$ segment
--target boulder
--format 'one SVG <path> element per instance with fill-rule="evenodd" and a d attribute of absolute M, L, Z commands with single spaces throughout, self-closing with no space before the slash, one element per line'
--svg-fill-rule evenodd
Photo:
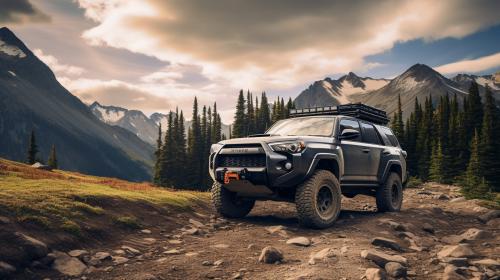
<path fill-rule="evenodd" d="M 120 247 L 128 253 L 134 255 L 139 255 L 140 253 L 140 251 L 132 247 L 128 246 L 127 246 L 123 245 L 125 246 Z"/>
<path fill-rule="evenodd" d="M 335 252 L 333 248 L 326 248 L 314 253 L 311 254 L 308 264 L 313 265 L 317 263 L 319 261 L 327 261 L 328 259 L 333 258 L 336 256 Z"/>
<path fill-rule="evenodd" d="M 500 228 L 500 218 L 497 218 L 493 219 L 487 222 L 487 225 L 492 227 L 495 228 Z"/>
<path fill-rule="evenodd" d="M 442 279 L 445 280 L 466 280 L 467 278 L 460 274 L 458 268 L 452 265 L 447 265 L 444 270 Z"/>
<path fill-rule="evenodd" d="M 129 261 L 129 259 L 125 257 L 119 256 L 113 256 L 112 259 L 113 259 L 113 263 L 116 265 L 124 264 L 125 263 Z"/>
<path fill-rule="evenodd" d="M 488 239 L 492 237 L 492 234 L 489 232 L 475 228 L 470 228 L 462 234 L 460 235 L 463 239 L 464 240 L 471 241 L 484 239 Z"/>
<path fill-rule="evenodd" d="M 0 261 L 0 278 L 3 279 L 8 279 L 8 276 L 16 272 L 16 268 L 13 266 L 5 262 Z"/>
<path fill-rule="evenodd" d="M 429 233 L 433 234 L 435 233 L 435 229 L 432 225 L 428 223 L 424 223 L 422 226 L 422 230 Z"/>
<path fill-rule="evenodd" d="M 459 267 L 463 267 L 468 265 L 468 259 L 466 258 L 447 257 L 446 257 L 440 259 L 442 262 L 453 265 Z"/>
<path fill-rule="evenodd" d="M 492 210 L 488 212 L 478 217 L 478 218 L 481 222 L 486 223 L 491 220 L 496 218 L 500 218 L 500 210 Z"/>
<path fill-rule="evenodd" d="M 80 276 L 88 267 L 77 258 L 72 257 L 62 252 L 54 251 L 55 259 L 52 265 L 52 269 L 56 270 L 62 274 L 69 276 Z"/>
<path fill-rule="evenodd" d="M 398 255 L 391 255 L 381 252 L 377 250 L 369 249 L 370 250 L 365 250 L 361 252 L 361 257 L 370 260 L 374 262 L 378 265 L 382 267 L 384 267 L 386 263 L 391 262 L 396 262 L 401 264 L 405 266 L 407 266 L 408 262 L 406 258 L 402 256 Z"/>
<path fill-rule="evenodd" d="M 74 257 L 81 259 L 85 256 L 89 255 L 89 252 L 86 250 L 72 250 L 67 253 L 69 256 Z"/>
<path fill-rule="evenodd" d="M 386 273 L 381 269 L 377 268 L 367 268 L 364 275 L 362 278 L 368 280 L 383 280 L 387 279 Z"/>
<path fill-rule="evenodd" d="M 311 242 L 308 238 L 304 237 L 297 237 L 289 239 L 286 242 L 286 244 L 289 244 L 301 246 L 306 246 L 304 247 L 310 246 Z"/>
<path fill-rule="evenodd" d="M 407 268 L 399 263 L 395 262 L 389 262 L 385 264 L 385 269 L 388 275 L 395 278 L 401 278 L 406 277 L 407 273 Z"/>
<path fill-rule="evenodd" d="M 37 162 L 32 165 L 31 166 L 31 167 L 36 169 L 43 170 L 51 171 L 52 169 L 53 168 L 47 165 L 42 164 L 42 163 Z"/>
<path fill-rule="evenodd" d="M 283 259 L 283 253 L 279 250 L 271 246 L 264 247 L 259 258 L 259 262 L 267 263 L 270 264 L 282 261 Z"/>
<path fill-rule="evenodd" d="M 200 233 L 199 229 L 197 228 L 193 228 L 195 227 L 188 229 L 187 228 L 184 232 L 185 234 L 192 235 L 196 235 Z"/>
<path fill-rule="evenodd" d="M 456 245 L 450 245 L 444 246 L 437 254 L 438 259 L 443 259 L 447 257 L 464 258 L 472 257 L 476 256 L 476 254 L 468 244 L 460 244 Z"/>
<path fill-rule="evenodd" d="M 110 260 L 112 258 L 110 254 L 106 252 L 97 252 L 93 257 L 101 261 L 108 260 Z"/>
<path fill-rule="evenodd" d="M 382 237 L 376 237 L 372 239 L 371 244 L 377 246 L 388 248 L 399 252 L 404 252 L 405 250 L 394 240 Z"/>
<path fill-rule="evenodd" d="M 492 259 L 483 259 L 475 261 L 474 261 L 471 263 L 475 266 L 484 267 L 494 269 L 500 269 L 500 262 L 497 261 Z"/>
<path fill-rule="evenodd" d="M 189 223 L 190 223 L 196 227 L 199 228 L 206 226 L 204 224 L 194 219 L 189 219 Z"/>
<path fill-rule="evenodd" d="M 49 251 L 46 244 L 32 237 L 19 232 L 0 231 L 0 260 L 20 267 L 31 264 L 33 260 L 36 260 L 45 257 Z"/>

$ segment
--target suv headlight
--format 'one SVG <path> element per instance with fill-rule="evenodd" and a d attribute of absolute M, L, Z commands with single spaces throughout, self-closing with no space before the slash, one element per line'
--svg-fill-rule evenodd
<path fill-rule="evenodd" d="M 222 144 L 216 143 L 214 144 L 212 144 L 210 150 L 210 154 L 215 153 L 217 153 L 223 146 Z"/>
<path fill-rule="evenodd" d="M 304 150 L 306 146 L 305 146 L 304 142 L 300 141 L 295 141 L 293 142 L 289 142 L 275 143 L 269 144 L 273 151 L 278 152 L 296 153 L 300 153 Z"/>

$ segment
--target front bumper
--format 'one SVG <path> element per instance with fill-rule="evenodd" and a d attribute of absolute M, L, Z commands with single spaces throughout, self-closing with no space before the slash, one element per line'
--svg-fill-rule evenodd
<path fill-rule="evenodd" d="M 306 160 L 304 156 L 306 151 L 299 154 L 287 154 L 274 152 L 266 143 L 261 143 L 262 149 L 262 155 L 265 155 L 265 166 L 254 167 L 220 166 L 218 159 L 225 148 L 224 146 L 216 153 L 210 154 L 210 173 L 213 179 L 222 184 L 224 183 L 224 176 L 226 172 L 235 172 L 239 174 L 241 180 L 245 180 L 254 185 L 263 185 L 269 188 L 280 188 L 293 187 L 302 182 L 312 161 L 313 160 Z M 284 167 L 287 162 L 292 163 L 292 167 L 289 171 Z M 236 147 L 232 146 L 229 149 Z M 245 155 L 244 153 L 239 155 Z"/>

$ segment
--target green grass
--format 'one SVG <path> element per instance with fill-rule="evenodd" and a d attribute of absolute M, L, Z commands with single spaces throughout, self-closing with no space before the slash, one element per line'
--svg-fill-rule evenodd
<path fill-rule="evenodd" d="M 208 199 L 208 194 L 199 192 L 179 191 L 155 187 L 148 183 L 133 183 L 116 179 L 91 176 L 57 170 L 52 172 L 36 170 L 25 165 L 0 159 L 0 215 L 12 216 L 21 223 L 32 223 L 50 229 L 59 229 L 76 235 L 80 234 L 81 229 L 78 222 L 84 219 L 95 217 L 97 218 L 108 215 L 112 218 L 112 213 L 107 213 L 106 206 L 109 201 L 119 201 L 127 203 L 145 203 L 179 209 L 187 209 L 198 201 Z M 130 220 L 122 219 L 124 224 L 133 224 Z"/>
<path fill-rule="evenodd" d="M 138 219 L 132 216 L 124 216 L 120 217 L 115 217 L 114 222 L 119 226 L 130 229 L 138 229 L 143 228 L 138 220 Z"/>

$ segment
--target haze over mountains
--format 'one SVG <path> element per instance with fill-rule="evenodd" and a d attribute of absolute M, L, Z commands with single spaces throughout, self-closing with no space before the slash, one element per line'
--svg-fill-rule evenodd
<path fill-rule="evenodd" d="M 158 137 L 158 127 L 160 123 L 165 130 L 168 126 L 168 115 L 161 113 L 154 113 L 148 118 L 142 111 L 136 110 L 129 110 L 121 107 L 113 106 L 108 106 L 102 105 L 97 102 L 93 102 L 89 107 L 93 114 L 99 119 L 105 123 L 111 125 L 115 125 L 126 129 L 132 132 L 144 141 L 152 145 L 155 145 Z M 222 124 L 222 134 L 229 135 L 229 125 Z M 191 121 L 185 121 L 184 125 L 188 130 L 191 126 Z"/>
<path fill-rule="evenodd" d="M 391 80 L 387 79 L 375 79 L 367 77 L 360 77 L 351 72 L 337 80 L 329 78 L 315 82 L 299 94 L 294 101 L 297 108 L 325 106 L 332 106 L 354 102 L 361 102 L 385 110 L 391 115 L 397 110 L 397 96 L 400 95 L 405 118 L 412 112 L 415 98 L 416 97 L 423 102 L 430 94 L 435 105 L 440 97 L 448 94 L 453 97 L 456 93 L 460 100 L 467 94 L 472 81 L 478 83 L 481 94 L 484 94 L 486 84 L 490 87 L 497 101 L 500 101 L 500 74 L 494 75 L 479 76 L 463 74 L 459 74 L 451 79 L 445 77 L 427 65 L 421 64 L 415 64 L 403 73 Z"/>
<path fill-rule="evenodd" d="M 115 126 L 110 126 L 98 120 L 90 111 L 87 106 L 63 87 L 56 79 L 52 71 L 41 61 L 6 27 L 0 29 L 0 157 L 21 161 L 25 160 L 29 135 L 32 129 L 35 131 L 40 152 L 39 157 L 46 161 L 52 143 L 56 145 L 60 167 L 69 170 L 74 170 L 91 174 L 117 177 L 134 180 L 146 180 L 150 178 L 153 155 L 153 148 L 125 129 Z"/>

